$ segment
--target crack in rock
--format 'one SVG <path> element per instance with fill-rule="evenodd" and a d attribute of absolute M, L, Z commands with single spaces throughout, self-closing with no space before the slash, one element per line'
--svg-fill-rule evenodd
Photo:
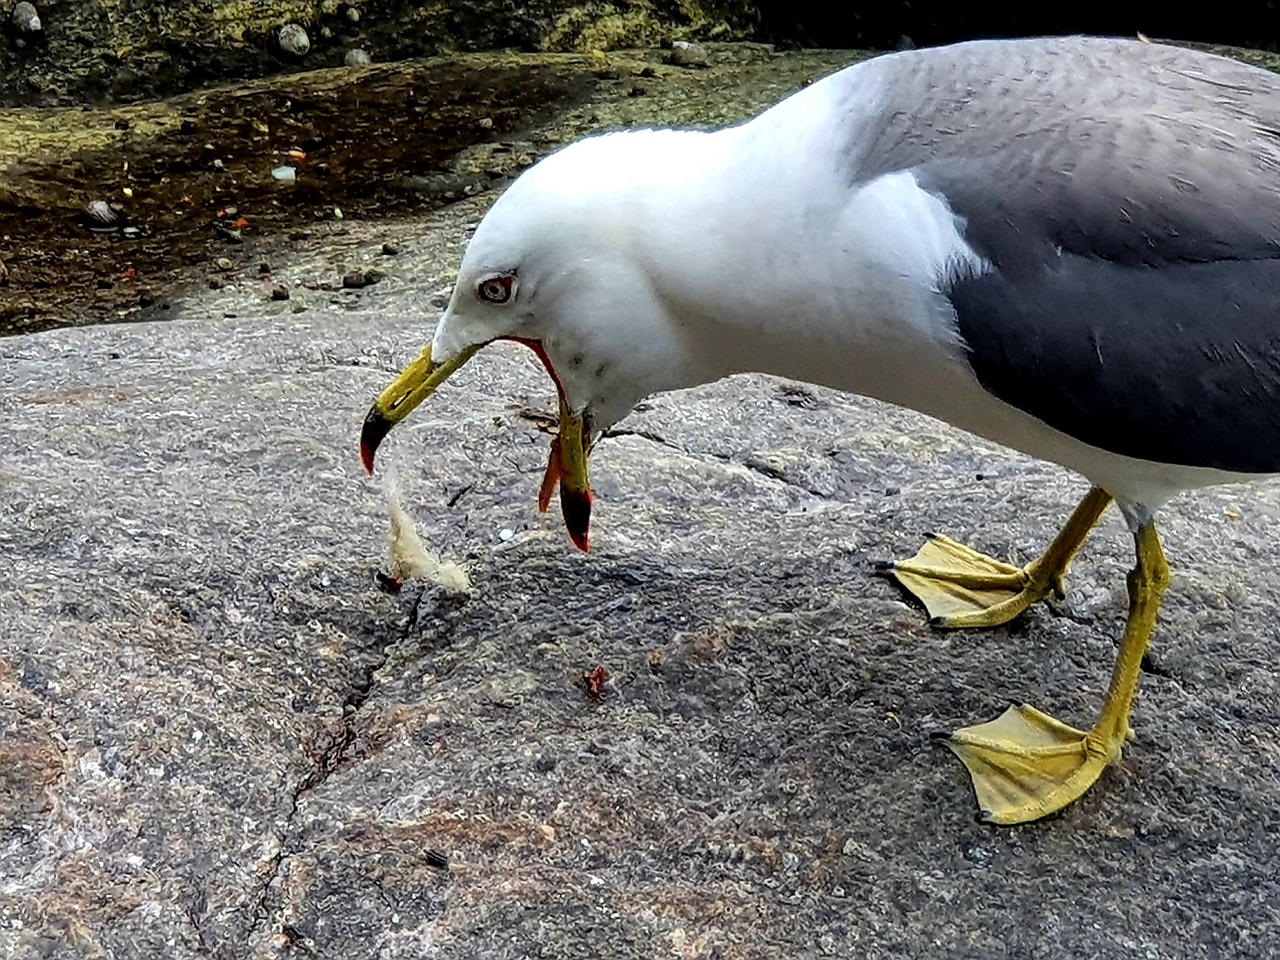
<path fill-rule="evenodd" d="M 260 931 L 272 912 L 267 902 L 286 858 L 297 852 L 288 848 L 296 816 L 304 796 L 325 783 L 329 777 L 345 766 L 352 758 L 349 753 L 357 738 L 355 718 L 372 694 L 378 673 L 387 662 L 392 648 L 410 636 L 423 600 L 421 594 L 415 602 L 405 629 L 375 646 L 371 656 L 348 686 L 341 703 L 341 727 L 335 734 L 325 729 L 308 745 L 307 752 L 313 761 L 312 769 L 296 785 L 291 793 L 283 827 L 277 836 L 278 848 L 268 863 L 263 878 L 255 885 L 253 917 L 245 939 L 250 940 Z"/>
<path fill-rule="evenodd" d="M 212 958 L 214 955 L 210 947 L 201 924 L 201 915 L 196 909 L 195 904 L 185 904 L 182 909 L 197 938 L 197 947 L 195 952 L 200 956 Z"/>
<path fill-rule="evenodd" d="M 691 457 L 708 457 L 721 462 L 735 464 L 762 476 L 801 490 L 819 499 L 832 500 L 832 495 L 822 490 L 789 477 L 783 469 L 771 465 L 756 457 L 740 460 L 731 455 L 712 451 L 701 454 L 687 449 L 678 444 L 650 431 L 626 429 L 608 429 L 603 432 L 602 437 L 616 437 L 631 436 L 662 445 Z"/>
<path fill-rule="evenodd" d="M 804 491 L 820 499 L 827 500 L 833 499 L 828 493 L 787 476 L 784 470 L 767 463 L 755 456 L 742 461 L 735 460 L 726 455 L 712 453 L 711 456 L 724 461 L 736 463 L 758 474 L 783 483 L 787 485 Z"/>
<path fill-rule="evenodd" d="M 335 736 L 324 731 L 309 745 L 308 754 L 313 760 L 312 770 L 299 781 L 292 791 L 284 825 L 277 837 L 279 847 L 268 862 L 263 879 L 255 885 L 253 917 L 245 940 L 249 940 L 261 930 L 271 913 L 268 902 L 285 860 L 299 851 L 289 849 L 295 819 L 303 798 L 326 782 L 329 777 L 356 759 L 351 752 L 357 741 L 356 716 L 372 695 L 379 671 L 386 665 L 394 647 L 415 637 L 426 607 L 437 608 L 440 613 L 457 612 L 466 601 L 466 595 L 454 596 L 432 587 L 425 587 L 414 601 L 403 630 L 374 645 L 371 657 L 348 686 L 342 701 L 342 724 Z M 458 618 L 445 615 L 441 622 L 446 634 L 457 624 Z"/>

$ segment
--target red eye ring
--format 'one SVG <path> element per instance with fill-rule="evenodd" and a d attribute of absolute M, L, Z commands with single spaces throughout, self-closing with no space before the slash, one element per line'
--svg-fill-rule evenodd
<path fill-rule="evenodd" d="M 507 274 L 490 275 L 482 279 L 477 283 L 476 290 L 479 298 L 489 303 L 500 304 L 508 302 L 513 297 L 515 286 L 515 277 Z"/>

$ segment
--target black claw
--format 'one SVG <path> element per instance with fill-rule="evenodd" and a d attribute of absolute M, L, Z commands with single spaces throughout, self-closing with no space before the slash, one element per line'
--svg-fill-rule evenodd
<path fill-rule="evenodd" d="M 983 824 L 995 824 L 996 822 L 994 813 L 989 810 L 980 810 L 975 816 L 976 822 Z"/>
<path fill-rule="evenodd" d="M 930 741 L 934 743 L 942 743 L 950 740 L 952 735 L 950 731 L 944 730 L 931 730 L 927 735 Z"/>
<path fill-rule="evenodd" d="M 938 629 L 946 628 L 948 625 L 948 618 L 941 616 L 929 618 L 928 626 Z"/>
<path fill-rule="evenodd" d="M 924 533 L 925 538 L 929 540 L 935 540 L 940 539 L 942 535 L 932 531 Z"/>
<path fill-rule="evenodd" d="M 886 572 L 890 572 L 894 570 L 896 566 L 895 561 L 889 560 L 873 560 L 871 563 L 874 571 L 882 573 Z"/>

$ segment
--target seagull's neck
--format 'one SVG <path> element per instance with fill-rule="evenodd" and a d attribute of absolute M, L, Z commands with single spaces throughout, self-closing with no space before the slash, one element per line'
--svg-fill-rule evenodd
<path fill-rule="evenodd" d="M 653 185 L 640 200 L 639 251 L 681 328 L 682 348 L 690 358 L 684 386 L 738 372 L 762 372 L 838 388 L 929 411 L 939 402 L 927 380 L 948 374 L 961 355 L 945 298 L 938 292 L 940 266 L 968 250 L 943 203 L 919 189 L 907 174 L 893 175 L 859 189 L 844 179 L 830 137 L 801 113 L 772 119 L 769 113 L 747 125 L 714 134 L 676 134 L 685 141 L 668 145 L 669 170 L 656 172 Z"/>

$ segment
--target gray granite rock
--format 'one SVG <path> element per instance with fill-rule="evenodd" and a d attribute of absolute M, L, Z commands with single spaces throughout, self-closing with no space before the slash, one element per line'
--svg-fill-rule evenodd
<path fill-rule="evenodd" d="M 552 390 L 531 356 L 514 346 L 487 350 L 386 442 L 377 481 L 361 474 L 355 439 L 369 400 L 424 343 L 481 200 L 470 200 L 417 225 L 354 224 L 327 249 L 271 259 L 277 281 L 312 288 L 306 310 L 268 300 L 251 280 L 191 294 L 175 322 L 64 331 L 0 340 L 0 624 L 0 955 L 19 957 L 1145 957 L 1264 956 L 1280 944 L 1280 752 L 1276 630 L 1279 490 L 1274 484 L 1188 496 L 1167 510 L 1163 527 L 1176 574 L 1136 714 L 1137 741 L 1096 790 L 1058 819 L 1013 829 L 978 825 L 964 769 L 926 734 L 996 714 L 1019 699 L 1087 724 L 1105 687 L 1122 618 L 1130 545 L 1112 516 L 1078 559 L 1068 600 L 1000 630 L 944 635 L 869 566 L 873 559 L 913 553 L 925 531 L 946 531 L 1004 557 L 1031 558 L 1085 488 L 1079 480 L 898 409 L 754 376 L 649 401 L 593 458 L 598 504 L 591 555 L 576 554 L 555 519 L 533 509 L 548 442 L 537 416 L 554 410 Z M 413 583 L 393 597 L 374 585 L 386 557 L 387 482 L 393 482 L 429 547 L 468 565 L 475 592 L 459 599 Z M 376 265 L 387 277 L 361 290 L 319 289 L 318 281 Z M 609 671 L 599 703 L 580 684 L 599 665 Z"/>

